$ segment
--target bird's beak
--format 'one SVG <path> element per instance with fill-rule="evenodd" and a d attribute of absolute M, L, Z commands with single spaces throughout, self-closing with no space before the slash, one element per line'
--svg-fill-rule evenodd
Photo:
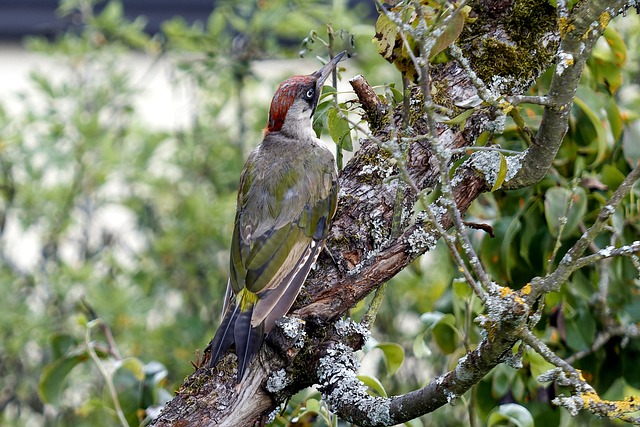
<path fill-rule="evenodd" d="M 325 81 L 346 53 L 346 51 L 342 51 L 334 57 L 326 64 L 316 72 L 311 75 L 317 77 L 316 88 L 321 89 Z"/>

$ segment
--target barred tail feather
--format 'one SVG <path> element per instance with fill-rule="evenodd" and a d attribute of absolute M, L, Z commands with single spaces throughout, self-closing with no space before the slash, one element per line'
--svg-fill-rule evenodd
<path fill-rule="evenodd" d="M 208 349 L 210 349 L 210 359 L 207 368 L 211 368 L 215 366 L 222 356 L 234 342 L 234 328 L 238 318 L 239 310 L 237 305 L 227 311 L 214 337 L 208 345 Z"/>
<path fill-rule="evenodd" d="M 242 380 L 245 371 L 251 361 L 261 347 L 264 337 L 264 328 L 262 323 L 252 328 L 251 321 L 253 311 L 253 307 L 246 311 L 239 313 L 235 323 L 234 332 L 236 347 L 236 353 L 238 357 L 238 369 L 236 381 L 238 383 Z"/>

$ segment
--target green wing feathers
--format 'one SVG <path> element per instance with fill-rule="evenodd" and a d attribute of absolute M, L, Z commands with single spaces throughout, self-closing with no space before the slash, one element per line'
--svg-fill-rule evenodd
<path fill-rule="evenodd" d="M 336 209 L 337 199 L 337 180 L 332 158 L 313 175 L 306 170 L 304 162 L 279 163 L 273 157 L 266 160 L 274 164 L 271 168 L 254 167 L 262 159 L 250 157 L 241 179 L 237 211 L 231 248 L 229 289 L 235 294 L 227 308 L 224 319 L 210 344 L 211 358 L 208 366 L 212 367 L 234 343 L 239 365 L 237 379 L 239 383 L 252 358 L 258 351 L 266 334 L 273 328 L 275 321 L 289 311 L 320 252 L 327 236 L 330 222 Z M 271 171 L 259 176 L 254 170 Z"/>

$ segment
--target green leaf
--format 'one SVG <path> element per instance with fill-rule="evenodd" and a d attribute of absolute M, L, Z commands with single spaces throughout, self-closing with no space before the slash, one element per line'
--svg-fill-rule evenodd
<path fill-rule="evenodd" d="M 55 406 L 59 405 L 59 399 L 64 387 L 66 377 L 74 367 L 88 359 L 89 357 L 84 348 L 70 354 L 65 357 L 55 360 L 44 367 L 40 380 L 38 389 L 40 397 L 45 403 L 49 403 Z"/>
<path fill-rule="evenodd" d="M 347 151 L 352 151 L 353 149 L 351 138 L 351 131 L 348 120 L 339 116 L 337 108 L 330 108 L 327 115 L 329 133 L 333 141 L 342 148 Z"/>
<path fill-rule="evenodd" d="M 541 239 L 537 238 L 542 234 L 546 234 L 543 227 L 538 226 L 541 222 L 539 215 L 538 203 L 534 201 L 525 211 L 522 217 L 523 219 L 524 229 L 520 236 L 520 243 L 519 254 L 527 263 L 532 264 L 530 253 L 540 252 L 541 243 Z"/>
<path fill-rule="evenodd" d="M 472 108 L 466 110 L 460 114 L 447 121 L 443 121 L 443 123 L 453 125 L 460 125 L 462 129 L 463 128 L 466 121 L 476 110 Z"/>
<path fill-rule="evenodd" d="M 311 398 L 305 402 L 305 406 L 307 411 L 311 411 L 317 413 L 320 411 L 320 403 L 317 399 Z"/>
<path fill-rule="evenodd" d="M 414 356 L 418 358 L 424 359 L 428 357 L 433 353 L 425 341 L 425 333 L 420 334 L 414 339 L 412 348 Z"/>
<path fill-rule="evenodd" d="M 393 375 L 400 367 L 404 359 L 404 350 L 399 344 L 390 342 L 380 343 L 376 344 L 375 348 L 381 349 L 384 355 L 384 360 L 387 371 L 389 375 Z"/>
<path fill-rule="evenodd" d="M 631 322 L 640 322 L 640 300 L 633 299 L 628 303 L 623 306 L 624 312 L 628 317 Z"/>
<path fill-rule="evenodd" d="M 317 136 L 320 137 L 322 130 L 326 125 L 329 111 L 331 110 L 334 104 L 333 100 L 329 99 L 321 102 L 317 105 L 315 113 L 313 117 L 313 128 Z"/>
<path fill-rule="evenodd" d="M 465 6 L 449 21 L 448 25 L 444 29 L 442 33 L 437 39 L 430 52 L 430 59 L 434 58 L 439 53 L 447 48 L 457 40 L 461 33 L 471 10 L 470 6 Z"/>
<path fill-rule="evenodd" d="M 591 313 L 587 310 L 581 311 L 570 317 L 565 315 L 566 337 L 567 344 L 572 350 L 579 351 L 587 350 L 592 346 L 596 328 L 595 321 Z"/>
<path fill-rule="evenodd" d="M 540 375 L 554 368 L 555 366 L 548 362 L 540 355 L 534 351 L 527 351 L 523 358 L 526 361 L 528 361 L 532 376 L 536 378 Z"/>
<path fill-rule="evenodd" d="M 640 352 L 630 350 L 630 351 L 623 353 L 622 361 L 622 365 L 623 373 L 625 380 L 629 385 L 637 389 L 640 389 L 640 363 L 638 363 L 640 356 Z"/>
<path fill-rule="evenodd" d="M 50 338 L 50 340 L 52 351 L 52 355 L 54 359 L 58 359 L 64 357 L 72 348 L 78 344 L 77 340 L 72 336 L 68 334 L 63 334 L 57 333 Z"/>
<path fill-rule="evenodd" d="M 452 285 L 454 294 L 457 298 L 462 299 L 470 298 L 473 293 L 470 286 L 468 285 L 466 281 L 462 280 L 454 280 Z"/>
<path fill-rule="evenodd" d="M 487 131 L 485 131 L 480 134 L 476 140 L 476 146 L 482 146 L 486 145 L 492 135 L 492 133 Z"/>
<path fill-rule="evenodd" d="M 626 46 L 622 37 L 615 29 L 608 25 L 603 32 L 603 36 L 609 46 L 610 50 L 613 55 L 613 60 L 615 64 L 619 67 L 623 66 L 626 60 L 627 54 Z"/>
<path fill-rule="evenodd" d="M 344 150 L 350 152 L 352 152 L 354 148 L 353 149 L 353 144 L 350 130 L 349 130 L 340 141 L 340 147 Z M 346 120 L 345 123 L 347 123 Z"/>
<path fill-rule="evenodd" d="M 441 312 L 426 312 L 428 313 L 423 313 L 420 317 L 420 321 L 424 324 L 426 325 L 427 329 L 428 330 L 432 329 L 443 317 L 444 319 L 445 314 Z"/>
<path fill-rule="evenodd" d="M 487 427 L 502 426 L 531 427 L 535 426 L 533 417 L 529 411 L 523 406 L 513 403 L 510 403 L 501 405 L 490 413 L 487 419 Z"/>
<path fill-rule="evenodd" d="M 566 218 L 566 223 L 564 227 L 563 234 L 564 238 L 573 235 L 586 212 L 587 206 L 587 197 L 583 187 L 575 187 L 575 193 L 568 189 L 563 187 L 552 187 L 546 191 L 544 204 L 545 208 L 545 216 L 549 230 L 554 237 L 557 237 L 561 226 L 561 222 Z M 568 208 L 571 199 L 573 203 L 570 210 Z"/>
<path fill-rule="evenodd" d="M 125 369 L 131 372 L 136 379 L 140 381 L 144 381 L 145 377 L 144 365 L 140 359 L 133 357 L 128 357 L 118 362 L 118 369 Z"/>
<path fill-rule="evenodd" d="M 499 365 L 494 371 L 491 378 L 491 390 L 493 396 L 499 398 L 504 396 L 511 391 L 513 381 L 517 373 L 514 369 L 508 366 L 504 365 Z"/>
<path fill-rule="evenodd" d="M 512 255 L 513 242 L 521 228 L 520 216 L 517 214 L 509 224 L 502 240 L 500 250 L 501 258 L 505 264 L 505 265 L 510 266 L 511 264 L 511 253 Z M 511 267 L 506 269 L 508 279 L 511 280 Z"/>
<path fill-rule="evenodd" d="M 615 189 L 623 182 L 625 178 L 625 174 L 621 172 L 618 168 L 612 165 L 607 164 L 603 166 L 600 176 L 601 182 L 611 189 Z"/>
<path fill-rule="evenodd" d="M 506 159 L 502 153 L 498 152 L 498 153 L 500 157 L 500 168 L 495 182 L 491 190 L 491 192 L 495 191 L 500 188 L 506 177 L 507 171 L 508 169 Z"/>
<path fill-rule="evenodd" d="M 616 100 L 613 96 L 609 98 L 605 107 L 606 109 L 607 115 L 614 141 L 618 141 L 624 129 L 624 123 Z"/>
<path fill-rule="evenodd" d="M 436 342 L 443 353 L 450 354 L 456 350 L 458 346 L 459 332 L 455 325 L 455 317 L 451 314 L 446 314 L 433 328 L 433 335 Z"/>
<path fill-rule="evenodd" d="M 389 85 L 389 89 L 391 92 L 395 103 L 401 103 L 404 97 L 403 93 L 395 87 L 395 84 L 391 84 Z"/>
<path fill-rule="evenodd" d="M 404 423 L 404 426 L 409 427 L 424 427 L 424 425 L 420 419 L 415 419 Z"/>
<path fill-rule="evenodd" d="M 333 87 L 328 85 L 324 85 L 322 91 L 320 99 L 323 99 L 328 97 L 336 93 L 337 93 L 337 89 Z"/>
<path fill-rule="evenodd" d="M 377 378 L 365 375 L 358 375 L 358 379 L 364 383 L 367 387 L 375 392 L 379 396 L 383 397 L 387 397 L 387 393 L 382 384 Z"/>
<path fill-rule="evenodd" d="M 580 98 L 577 95 L 574 99 L 575 105 L 579 107 L 584 113 L 592 125 L 596 133 L 596 157 L 590 166 L 596 166 L 602 163 L 602 161 L 606 158 L 609 139 L 609 135 L 598 115 Z M 587 96 L 587 93 L 583 94 Z"/>
<path fill-rule="evenodd" d="M 625 160 L 631 167 L 633 167 L 640 162 L 640 121 L 636 121 L 627 127 L 624 131 L 622 139 L 622 148 Z"/>
<path fill-rule="evenodd" d="M 604 84 L 608 86 L 610 92 L 614 94 L 618 91 L 622 84 L 623 80 L 622 73 L 619 66 L 612 62 L 605 62 L 598 65 L 598 69 L 599 75 L 602 79 Z"/>

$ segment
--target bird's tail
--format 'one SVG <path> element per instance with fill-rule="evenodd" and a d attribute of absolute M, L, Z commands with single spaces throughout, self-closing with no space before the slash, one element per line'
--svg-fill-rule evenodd
<path fill-rule="evenodd" d="M 249 310 L 239 314 L 235 323 L 234 332 L 236 347 L 236 353 L 238 357 L 238 371 L 236 380 L 238 384 L 243 377 L 245 371 L 252 359 L 258 352 L 262 344 L 264 337 L 264 323 L 262 322 L 255 327 L 251 327 L 251 320 L 253 311 L 253 307 Z"/>
<path fill-rule="evenodd" d="M 207 348 L 210 350 L 210 359 L 207 368 L 211 368 L 215 366 L 222 356 L 234 342 L 234 328 L 239 312 L 237 304 L 227 311 L 214 337 L 210 342 Z"/>
<path fill-rule="evenodd" d="M 264 338 L 264 325 L 262 323 L 255 327 L 251 327 L 251 319 L 254 307 L 242 312 L 236 304 L 228 310 L 215 335 L 208 346 L 211 356 L 207 368 L 213 368 L 235 341 L 236 352 L 238 359 L 238 369 L 236 381 L 238 384 L 243 377 L 246 369 L 253 358 L 260 348 Z"/>

